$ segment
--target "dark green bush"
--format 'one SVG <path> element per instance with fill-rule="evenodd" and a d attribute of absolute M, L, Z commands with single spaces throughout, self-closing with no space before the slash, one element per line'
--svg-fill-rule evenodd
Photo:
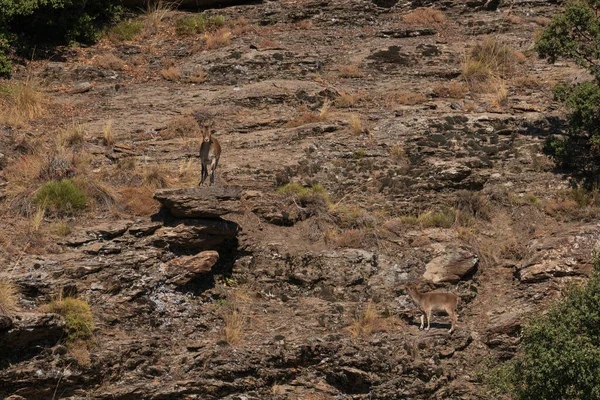
<path fill-rule="evenodd" d="M 600 398 L 600 321 L 600 264 L 596 255 L 594 264 L 595 269 L 590 279 L 583 285 L 572 284 L 566 291 L 564 298 L 554 303 L 545 315 L 534 318 L 523 328 L 520 354 L 513 360 L 493 369 L 489 375 L 488 381 L 501 391 L 510 394 L 516 399 L 541 400 L 568 399 L 573 400 L 596 399 Z"/>
<path fill-rule="evenodd" d="M 38 57 L 47 47 L 74 42 L 89 43 L 95 41 L 98 37 L 102 26 L 116 17 L 121 11 L 120 0 L 0 0 L 0 74 L 5 75 L 10 74 L 10 63 L 8 57 L 10 47 L 18 53 L 31 58 L 34 46 Z"/>
<path fill-rule="evenodd" d="M 85 208 L 87 201 L 87 197 L 84 191 L 70 179 L 63 179 L 59 181 L 52 180 L 44 184 L 36 193 L 34 197 L 34 201 L 37 205 L 55 212 L 68 212 L 79 209 Z"/>
<path fill-rule="evenodd" d="M 568 110 L 569 130 L 564 135 L 549 137 L 544 148 L 561 166 L 572 169 L 589 184 L 598 184 L 600 176 L 600 45 L 600 21 L 597 16 L 599 4 L 597 0 L 582 0 L 570 2 L 566 5 L 564 13 L 555 16 L 543 32 L 536 42 L 536 49 L 541 57 L 553 62 L 559 58 L 571 59 L 589 71 L 596 79 L 574 85 L 562 84 L 553 89 L 557 99 L 564 102 Z"/>

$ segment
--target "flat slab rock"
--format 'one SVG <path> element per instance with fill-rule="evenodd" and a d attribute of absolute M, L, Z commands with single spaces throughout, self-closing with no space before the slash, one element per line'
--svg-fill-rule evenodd
<path fill-rule="evenodd" d="M 238 213 L 240 209 L 240 200 L 242 193 L 241 188 L 234 186 L 207 186 L 195 188 L 163 189 L 155 191 L 154 198 L 170 211 L 173 216 L 180 218 L 202 218 L 215 219 L 227 214 L 234 213 Z"/>
<path fill-rule="evenodd" d="M 204 251 L 192 256 L 184 256 L 171 260 L 168 264 L 168 273 L 171 277 L 169 281 L 178 284 L 184 284 L 188 282 L 196 276 L 209 273 L 217 262 L 219 258 L 219 253 L 216 251 L 210 250 L 208 251 Z"/>

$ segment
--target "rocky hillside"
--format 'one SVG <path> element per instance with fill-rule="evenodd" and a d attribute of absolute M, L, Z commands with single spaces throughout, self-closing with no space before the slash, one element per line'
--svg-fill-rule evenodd
<path fill-rule="evenodd" d="M 545 137 L 564 128 L 564 112 L 549 90 L 556 82 L 586 78 L 570 64 L 547 65 L 532 52 L 534 36 L 558 9 L 556 3 L 539 0 L 430 2 L 281 0 L 206 10 L 202 22 L 191 12 L 167 10 L 141 14 L 109 31 L 96 46 L 63 48 L 55 57 L 18 68 L 7 86 L 0 126 L 0 259 L 0 399 L 502 399 L 483 380 L 490 367 L 515 356 L 521 324 L 550 305 L 566 283 L 589 275 L 592 250 L 599 244 L 595 194 L 569 188 L 569 181 L 541 151 Z M 430 331 L 418 330 L 420 313 L 404 289 L 414 281 L 421 290 L 449 290 L 461 296 L 457 329 L 450 335 L 448 316 L 435 316 Z M 213 186 L 200 186 L 199 129 L 191 115 L 197 109 L 212 116 L 223 151 Z M 61 192 L 82 193 L 83 202 L 56 200 Z M 10 102 L 29 89 L 29 104 Z M 63 189 L 48 190 L 49 181 Z"/>

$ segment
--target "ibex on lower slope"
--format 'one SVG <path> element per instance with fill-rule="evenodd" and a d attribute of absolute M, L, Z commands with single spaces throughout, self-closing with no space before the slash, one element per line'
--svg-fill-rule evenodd
<path fill-rule="evenodd" d="M 202 166 L 200 186 L 204 183 L 209 174 L 209 166 L 210 168 L 210 185 L 214 184 L 214 177 L 216 168 L 217 168 L 221 152 L 221 147 L 219 142 L 216 138 L 212 137 L 214 121 L 201 113 L 195 113 L 194 117 L 198 123 L 202 132 L 202 143 L 200 149 L 200 157 Z"/>
<path fill-rule="evenodd" d="M 424 315 L 421 315 L 421 322 L 420 329 L 423 329 L 424 325 L 424 318 L 426 315 L 427 321 L 426 331 L 430 329 L 430 324 L 432 311 L 444 311 L 451 317 L 451 326 L 449 333 L 454 331 L 456 322 L 457 320 L 456 307 L 460 299 L 459 296 L 452 293 L 442 292 L 435 292 L 423 293 L 419 292 L 415 284 L 407 285 L 407 292 L 413 300 L 419 307 L 423 311 Z"/>

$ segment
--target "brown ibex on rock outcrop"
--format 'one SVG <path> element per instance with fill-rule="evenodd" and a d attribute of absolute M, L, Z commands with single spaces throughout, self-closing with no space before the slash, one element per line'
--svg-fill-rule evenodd
<path fill-rule="evenodd" d="M 424 313 L 420 318 L 421 322 L 420 329 L 423 329 L 424 325 L 424 317 L 427 317 L 427 325 L 426 330 L 430 330 L 430 324 L 432 311 L 445 311 L 450 316 L 451 322 L 450 334 L 454 331 L 456 322 L 457 320 L 456 307 L 460 299 L 459 296 L 452 293 L 436 292 L 423 293 L 419 292 L 415 284 L 411 284 L 406 287 L 406 289 L 409 295 Z"/>
<path fill-rule="evenodd" d="M 221 152 L 221 147 L 218 140 L 212 136 L 213 130 L 214 122 L 211 118 L 200 112 L 196 112 L 194 116 L 202 132 L 202 143 L 200 149 L 200 156 L 202 167 L 200 186 L 204 183 L 209 174 L 209 166 L 210 168 L 210 185 L 214 184 L 214 177 L 216 168 L 217 168 Z"/>

